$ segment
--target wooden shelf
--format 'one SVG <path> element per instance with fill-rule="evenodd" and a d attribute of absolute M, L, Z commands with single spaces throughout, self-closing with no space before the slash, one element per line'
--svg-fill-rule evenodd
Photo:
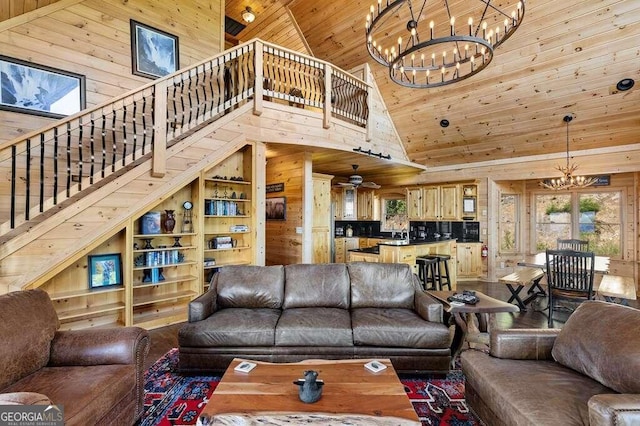
<path fill-rule="evenodd" d="M 161 248 L 145 249 L 141 249 L 133 250 L 133 253 L 139 253 L 156 252 L 174 250 L 187 250 L 196 249 L 196 247 L 194 246 L 180 246 L 182 247 L 166 246 L 168 247 Z"/>
<path fill-rule="evenodd" d="M 119 292 L 124 291 L 124 286 L 118 286 L 116 287 L 110 287 L 103 289 L 95 289 L 91 290 L 87 289 L 50 294 L 50 298 L 52 301 L 61 300 L 80 297 L 91 296 L 109 293 L 115 292 Z"/>
<path fill-rule="evenodd" d="M 181 233 L 159 234 L 136 234 L 133 236 L 134 238 L 145 239 L 150 239 L 164 237 L 180 237 L 195 236 L 198 234 L 194 232 L 190 232 L 192 233 Z"/>
<path fill-rule="evenodd" d="M 247 185 L 251 185 L 251 181 L 242 181 L 230 180 L 211 178 L 205 178 L 205 181 L 209 182 L 213 182 L 229 184 Z"/>
<path fill-rule="evenodd" d="M 205 249 L 204 252 L 220 252 L 225 251 L 242 250 L 246 250 L 252 248 L 248 246 L 244 246 L 242 247 L 236 247 L 220 249 Z"/>
<path fill-rule="evenodd" d="M 133 301 L 133 306 L 141 306 L 155 303 L 159 303 L 168 301 L 176 299 L 186 298 L 190 298 L 198 294 L 194 291 L 187 290 L 177 292 L 158 295 L 150 296 L 134 296 Z"/>
<path fill-rule="evenodd" d="M 250 218 L 250 216 L 248 215 L 206 215 L 203 217 L 208 218 Z"/>
<path fill-rule="evenodd" d="M 136 271 L 144 270 L 149 269 L 153 269 L 169 267 L 192 265 L 196 264 L 198 262 L 193 261 L 189 261 L 187 262 L 176 263 L 148 266 L 142 266 L 134 267 L 133 270 Z"/>
<path fill-rule="evenodd" d="M 68 330 L 77 330 L 90 328 L 91 329 L 99 329 L 116 328 L 125 326 L 124 321 L 114 321 L 102 322 L 95 324 L 90 320 L 88 325 L 86 320 L 82 321 L 71 321 L 65 322 L 61 321 L 59 331 Z M 100 319 L 99 317 L 93 319 Z"/>
<path fill-rule="evenodd" d="M 204 233 L 205 237 L 207 235 L 225 235 L 244 234 L 250 234 L 250 231 L 235 232 L 231 232 L 227 231 L 228 232 L 208 232 Z"/>
<path fill-rule="evenodd" d="M 80 318 L 86 316 L 98 314 L 102 314 L 106 313 L 120 310 L 124 310 L 125 306 L 124 302 L 118 302 L 114 303 L 85 308 L 66 310 L 62 310 L 57 312 L 60 321 L 67 320 L 75 318 Z"/>
<path fill-rule="evenodd" d="M 226 266 L 243 265 L 249 265 L 252 263 L 247 261 L 246 262 L 240 261 L 237 262 L 220 262 L 215 265 L 206 267 L 204 267 L 205 270 L 217 268 Z"/>
<path fill-rule="evenodd" d="M 241 202 L 251 202 L 251 200 L 250 199 L 236 198 L 225 198 L 215 197 L 209 198 L 205 197 L 204 199 L 206 200 L 217 201 L 222 201 Z"/>
<path fill-rule="evenodd" d="M 183 308 L 184 312 L 166 311 L 168 312 L 154 312 L 134 313 L 133 324 L 136 326 L 148 329 L 151 329 L 173 324 L 179 322 L 183 322 L 187 320 L 187 309 L 186 304 Z"/>
<path fill-rule="evenodd" d="M 158 282 L 134 282 L 133 285 L 134 289 L 147 287 L 151 286 L 164 285 L 170 284 L 191 281 L 196 280 L 199 278 L 191 275 L 187 275 L 185 276 L 180 276 L 163 280 Z"/>

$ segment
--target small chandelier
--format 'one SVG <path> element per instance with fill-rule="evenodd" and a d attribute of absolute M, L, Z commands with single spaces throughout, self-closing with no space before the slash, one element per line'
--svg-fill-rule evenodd
<path fill-rule="evenodd" d="M 539 184 L 544 188 L 554 190 L 567 190 L 573 188 L 582 188 L 591 186 L 597 182 L 597 178 L 593 177 L 578 176 L 574 176 L 577 166 L 574 164 L 570 164 L 569 155 L 569 124 L 573 118 L 571 115 L 567 115 L 563 119 L 567 126 L 566 149 L 566 167 L 558 166 L 555 168 L 563 174 L 563 177 L 544 180 Z"/>
<path fill-rule="evenodd" d="M 366 43 L 368 52 L 375 61 L 389 68 L 390 78 L 399 85 L 415 88 L 429 88 L 451 84 L 468 78 L 484 69 L 492 61 L 494 50 L 510 37 L 522 23 L 525 10 L 524 0 L 504 0 L 500 2 L 493 0 L 475 0 L 450 2 L 446 0 L 437 2 L 402 0 L 377 0 L 377 7 L 372 4 L 366 18 Z M 467 19 L 464 25 L 455 19 Z"/>
<path fill-rule="evenodd" d="M 245 10 L 242 13 L 242 17 L 244 21 L 248 23 L 252 23 L 255 19 L 255 15 L 251 8 L 252 7 L 247 6 Z"/>

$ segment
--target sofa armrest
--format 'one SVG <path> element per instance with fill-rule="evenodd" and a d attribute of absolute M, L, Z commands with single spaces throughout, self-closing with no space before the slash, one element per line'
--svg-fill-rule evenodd
<path fill-rule="evenodd" d="M 616 425 L 623 426 L 640 425 L 640 394 L 601 394 L 591 397 L 588 402 L 589 416 L 589 422 L 590 426 Z"/>
<path fill-rule="evenodd" d="M 415 311 L 426 321 L 442 323 L 444 322 L 443 313 L 443 304 L 427 293 L 421 290 L 417 290 L 415 293 L 414 306 Z"/>
<path fill-rule="evenodd" d="M 217 293 L 213 284 L 213 279 L 209 289 L 209 290 L 198 297 L 189 303 L 188 314 L 188 322 L 190 323 L 204 320 L 213 314 L 216 310 L 216 305 Z"/>
<path fill-rule="evenodd" d="M 56 332 L 51 347 L 49 366 L 85 366 L 111 364 L 134 364 L 142 371 L 145 358 L 149 350 L 149 338 L 147 330 L 137 327 L 121 327 L 123 328 L 93 329 L 62 331 Z"/>
<path fill-rule="evenodd" d="M 6 393 L 0 394 L 0 405 L 51 405 L 52 401 L 46 396 L 42 394 L 33 392 L 13 392 L 11 393 Z"/>
<path fill-rule="evenodd" d="M 561 329 L 492 329 L 490 335 L 490 354 L 495 357 L 509 359 L 538 360 L 548 360 L 552 359 L 551 352 L 555 340 Z"/>

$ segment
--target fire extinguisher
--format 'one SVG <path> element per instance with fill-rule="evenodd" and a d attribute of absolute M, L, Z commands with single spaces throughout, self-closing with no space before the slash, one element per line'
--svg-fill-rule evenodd
<path fill-rule="evenodd" d="M 481 256 L 484 258 L 488 257 L 488 248 L 486 244 L 483 244 L 481 250 Z"/>

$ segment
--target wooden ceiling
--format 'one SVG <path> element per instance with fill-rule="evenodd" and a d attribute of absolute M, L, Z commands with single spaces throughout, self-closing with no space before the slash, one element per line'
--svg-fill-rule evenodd
<path fill-rule="evenodd" d="M 535 155 L 565 152 L 566 129 L 562 118 L 568 114 L 574 114 L 570 129 L 571 151 L 640 143 L 640 0 L 563 0 L 528 0 L 523 24 L 514 35 L 495 51 L 494 59 L 486 69 L 469 79 L 444 87 L 428 89 L 408 89 L 391 82 L 387 76 L 388 71 L 370 59 L 365 49 L 364 19 L 372 0 L 333 1 L 301 0 L 228 0 L 226 6 L 227 15 L 241 21 L 240 12 L 248 5 L 257 13 L 257 20 L 237 36 L 241 40 L 257 37 L 303 51 L 347 69 L 369 62 L 375 74 L 376 80 L 411 161 L 430 167 L 506 159 Z M 625 92 L 618 92 L 614 85 L 623 78 L 632 78 L 638 82 L 634 88 Z M 443 129 L 439 124 L 441 119 L 448 119 L 450 126 Z"/>

